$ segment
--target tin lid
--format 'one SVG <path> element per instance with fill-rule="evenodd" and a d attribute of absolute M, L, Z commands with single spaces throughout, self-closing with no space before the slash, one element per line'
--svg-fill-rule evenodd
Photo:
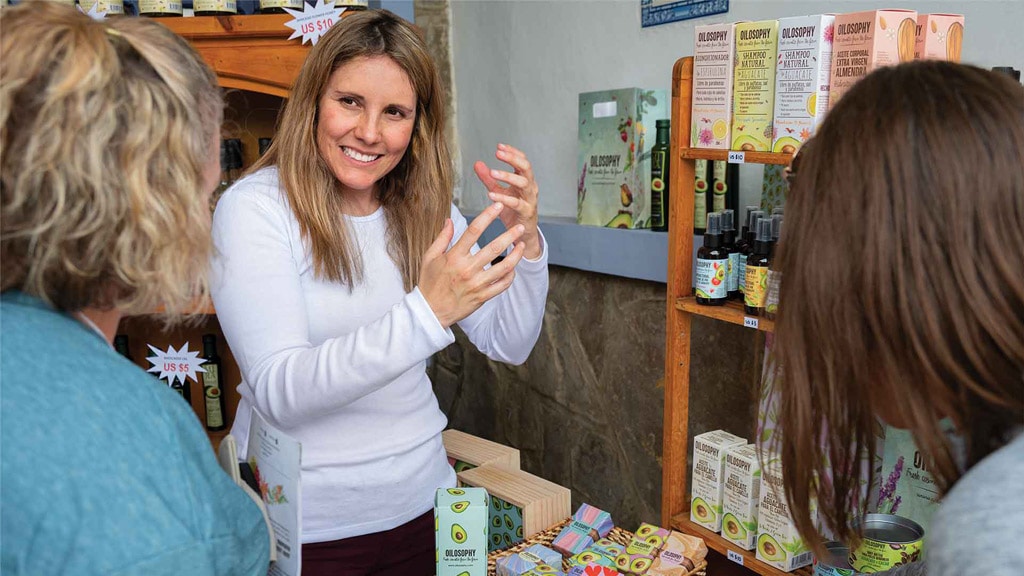
<path fill-rule="evenodd" d="M 924 530 L 918 523 L 906 518 L 889 514 L 869 514 L 864 517 L 863 528 L 863 534 L 864 538 L 888 544 L 896 544 L 912 542 L 923 539 Z"/>

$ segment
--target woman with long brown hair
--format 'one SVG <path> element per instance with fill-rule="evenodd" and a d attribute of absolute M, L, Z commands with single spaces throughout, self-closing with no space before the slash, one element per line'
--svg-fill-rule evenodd
<path fill-rule="evenodd" d="M 220 323 L 242 371 L 241 401 L 233 432 L 244 443 L 253 409 L 302 443 L 303 574 L 430 574 L 434 568 L 433 500 L 436 489 L 456 485 L 439 435 L 446 423 L 425 372 L 425 360 L 454 341 L 451 326 L 457 322 L 479 349 L 495 360 L 521 364 L 539 336 L 547 290 L 546 250 L 536 222 L 537 185 L 524 153 L 500 144 L 495 157 L 511 166 L 510 171 L 490 170 L 480 161 L 475 170 L 496 203 L 469 225 L 452 203 L 453 165 L 445 138 L 445 98 L 434 63 L 413 27 L 386 11 L 369 11 L 342 19 L 311 50 L 284 109 L 273 145 L 251 173 L 227 191 L 216 208 L 213 233 L 220 256 L 214 261 L 213 295 Z M 487 225 L 499 217 L 509 230 L 480 250 L 474 244 Z M 499 264 L 488 265 L 514 243 L 515 247 Z"/>
<path fill-rule="evenodd" d="M 786 495 L 800 533 L 820 548 L 821 541 L 810 513 L 810 500 L 817 499 L 825 523 L 843 540 L 857 540 L 854 517 L 865 512 L 860 461 L 874 457 L 876 419 L 911 432 L 943 497 L 924 544 L 928 574 L 1019 574 L 1024 562 L 1024 412 L 1024 147 L 1024 88 L 1006 76 L 948 62 L 924 61 L 879 69 L 856 84 L 829 114 L 817 135 L 800 151 L 787 208 L 786 232 L 779 248 L 779 268 L 784 278 L 774 349 L 779 368 L 781 454 Z M 964 442 L 965 455 L 943 431 L 942 420 L 949 419 Z"/>

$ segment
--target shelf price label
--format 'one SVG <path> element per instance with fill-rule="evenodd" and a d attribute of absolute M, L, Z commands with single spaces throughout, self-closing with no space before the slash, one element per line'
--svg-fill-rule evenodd
<path fill-rule="evenodd" d="M 744 316 L 744 327 L 755 329 L 759 327 L 758 318 L 754 317 Z"/>
<path fill-rule="evenodd" d="M 323 0 L 317 0 L 315 4 L 303 3 L 303 10 L 283 9 L 294 19 L 284 24 L 294 31 L 288 39 L 290 40 L 301 36 L 303 45 L 308 41 L 314 45 L 336 22 L 340 21 L 344 8 L 335 8 L 334 2 L 327 3 Z"/>
<path fill-rule="evenodd" d="M 745 163 L 745 152 L 741 151 L 729 151 L 728 156 L 728 163 L 739 164 Z"/>
<path fill-rule="evenodd" d="M 729 549 L 727 552 L 727 556 L 729 560 L 736 563 L 740 565 L 744 565 L 744 557 L 739 553 L 733 550 Z"/>

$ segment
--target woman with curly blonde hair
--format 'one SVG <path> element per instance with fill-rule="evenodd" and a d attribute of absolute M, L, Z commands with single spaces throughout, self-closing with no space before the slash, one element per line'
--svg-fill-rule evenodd
<path fill-rule="evenodd" d="M 0 147 L 0 244 L 2 332 L 0 359 L 2 374 L 2 550 L 0 564 L 3 574 L 264 574 L 268 566 L 269 538 L 259 509 L 219 468 L 201 426 L 180 397 L 116 353 L 110 345 L 122 315 L 166 307 L 170 321 L 208 291 L 204 272 L 211 250 L 208 199 L 219 176 L 217 147 L 223 102 L 214 76 L 185 41 L 151 20 L 123 18 L 97 22 L 69 7 L 34 1 L 0 12 Z"/>

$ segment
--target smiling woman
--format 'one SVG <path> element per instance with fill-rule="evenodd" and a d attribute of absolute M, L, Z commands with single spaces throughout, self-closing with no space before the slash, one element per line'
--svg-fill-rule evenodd
<path fill-rule="evenodd" d="M 303 443 L 303 573 L 308 576 L 362 574 L 430 574 L 434 569 L 433 498 L 436 490 L 456 485 L 439 434 L 446 424 L 425 371 L 425 360 L 454 341 L 451 325 L 458 323 L 477 347 L 495 361 L 524 363 L 539 335 L 548 285 L 547 255 L 536 217 L 538 187 L 524 152 L 499 144 L 494 156 L 511 167 L 500 171 L 478 161 L 474 169 L 495 202 L 469 225 L 452 203 L 453 166 L 445 138 L 445 100 L 437 70 L 412 26 L 385 11 L 370 11 L 343 19 L 310 51 L 282 115 L 274 143 L 249 174 L 221 198 L 214 217 L 214 238 L 219 257 L 214 261 L 212 291 L 221 326 L 242 372 L 241 399 L 232 434 L 245 441 L 252 409 Z M 481 249 L 475 244 L 488 225 L 500 218 L 507 230 Z M 489 262 L 508 251 L 506 258 L 492 267 Z"/>

